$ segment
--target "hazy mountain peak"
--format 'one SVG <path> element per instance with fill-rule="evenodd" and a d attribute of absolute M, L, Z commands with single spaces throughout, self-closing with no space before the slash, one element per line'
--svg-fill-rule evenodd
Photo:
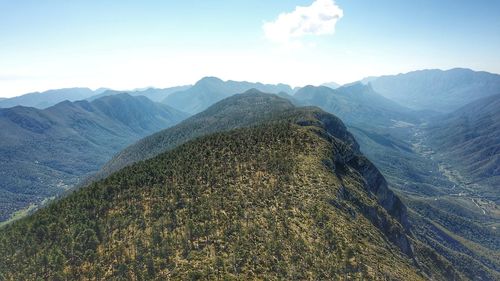
<path fill-rule="evenodd" d="M 324 83 L 319 86 L 324 86 L 334 89 L 339 88 L 341 85 L 335 82 L 326 82 L 328 83 Z"/>
<path fill-rule="evenodd" d="M 242 94 L 247 95 L 255 95 L 264 94 L 263 92 L 255 88 L 252 88 L 248 90 L 242 93 Z"/>
<path fill-rule="evenodd" d="M 282 84 L 274 85 L 241 81 L 222 81 L 221 79 L 214 77 L 205 77 L 199 81 L 192 87 L 186 90 L 175 92 L 163 100 L 164 103 L 188 113 L 195 114 L 202 111 L 211 105 L 229 96 L 245 92 L 250 89 L 254 88 L 267 93 L 291 92 L 290 86 Z"/>
<path fill-rule="evenodd" d="M 116 93 L 111 95 L 107 95 L 99 98 L 95 100 L 114 100 L 112 99 L 119 100 L 130 100 L 143 97 L 145 96 L 133 96 L 127 92 L 118 92 Z"/>
<path fill-rule="evenodd" d="M 204 85 L 206 85 L 221 84 L 225 82 L 219 78 L 212 76 L 206 76 L 208 77 L 204 77 L 195 83 L 195 86 Z"/>

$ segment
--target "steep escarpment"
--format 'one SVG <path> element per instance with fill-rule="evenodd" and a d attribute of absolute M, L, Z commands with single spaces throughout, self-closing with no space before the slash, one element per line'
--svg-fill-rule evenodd
<path fill-rule="evenodd" d="M 413 254 L 409 240 L 407 239 L 405 231 L 410 229 L 410 225 L 408 221 L 406 208 L 399 198 L 389 189 L 386 181 L 378 169 L 365 157 L 360 153 L 358 144 L 342 122 L 341 120 L 332 115 L 313 107 L 308 108 L 301 108 L 291 111 L 295 116 L 295 122 L 300 125 L 305 126 L 315 126 L 324 129 L 318 133 L 325 139 L 340 140 L 332 148 L 332 157 L 324 162 L 341 179 L 346 173 L 357 174 L 362 188 L 377 200 L 377 207 L 383 207 L 384 211 L 379 210 L 373 206 L 365 205 L 353 195 L 348 193 L 346 189 L 341 189 L 339 195 L 341 198 L 353 200 L 362 209 L 364 213 L 371 222 L 389 235 L 391 241 L 397 244 L 403 252 L 411 256 Z M 392 229 L 390 225 L 392 219 L 396 219 L 406 230 L 402 228 Z M 291 112 L 286 112 L 279 117 L 287 116 Z"/>

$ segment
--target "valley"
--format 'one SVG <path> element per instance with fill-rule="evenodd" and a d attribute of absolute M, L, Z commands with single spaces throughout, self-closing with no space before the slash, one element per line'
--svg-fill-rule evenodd
<path fill-rule="evenodd" d="M 440 196 L 436 196 L 435 200 L 439 200 L 444 196 L 449 199 L 452 198 L 465 206 L 471 205 L 470 202 L 481 212 L 491 218 L 495 218 L 496 223 L 500 223 L 500 210 L 495 202 L 491 201 L 480 193 L 477 191 L 483 188 L 478 184 L 472 182 L 461 174 L 461 172 L 452 166 L 450 159 L 445 159 L 442 154 L 439 153 L 432 149 L 425 132 L 426 123 L 422 124 L 416 125 L 410 127 L 412 137 L 409 141 L 415 153 L 428 160 L 432 163 L 429 167 L 434 175 L 438 177 L 444 178 L 449 181 L 452 185 L 449 189 L 449 194 Z"/>
<path fill-rule="evenodd" d="M 394 174 L 394 170 L 379 156 L 374 161 L 388 179 L 390 185 L 398 194 L 409 208 L 410 219 L 415 234 L 435 248 L 439 248 L 441 253 L 454 263 L 460 263 L 461 258 L 457 251 L 467 255 L 470 263 L 473 258 L 482 262 L 475 265 L 477 271 L 465 273 L 470 276 L 493 274 L 487 280 L 496 273 L 488 273 L 491 269 L 498 270 L 500 264 L 496 258 L 499 245 L 500 212 L 495 200 L 483 195 L 480 191 L 485 189 L 477 183 L 473 183 L 465 177 L 452 165 L 453 161 L 435 150 L 429 140 L 426 122 L 401 126 L 400 122 L 395 121 L 393 126 L 389 126 L 388 130 L 392 133 L 408 143 L 414 153 L 412 160 L 417 165 L 413 165 L 413 172 L 409 173 L 410 177 L 404 177 L 403 173 Z M 413 188 L 415 179 L 419 177 L 418 184 L 423 185 L 422 189 Z M 428 189 L 435 190 L 428 193 Z M 462 225 L 458 229 L 456 225 Z"/>
<path fill-rule="evenodd" d="M 0 222 L 19 217 L 20 215 L 44 205 L 45 200 L 59 196 L 76 186 L 100 168 L 112 155 L 128 145 L 141 138 L 157 131 L 176 124 L 187 117 L 188 115 L 163 104 L 156 103 L 142 96 L 137 97 L 126 94 L 99 97 L 92 101 L 65 101 L 44 109 L 20 106 L 9 108 L 0 108 L 0 162 L 1 168 L 0 173 Z"/>

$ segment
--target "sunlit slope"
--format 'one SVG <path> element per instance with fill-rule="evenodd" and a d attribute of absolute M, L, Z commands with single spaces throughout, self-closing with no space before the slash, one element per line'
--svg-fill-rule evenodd
<path fill-rule="evenodd" d="M 441 280 L 447 275 L 458 278 L 450 267 L 431 251 L 425 258 L 442 262 L 438 270 L 414 260 L 422 255 L 422 246 L 411 247 L 412 239 L 404 228 L 406 212 L 400 201 L 388 189 L 384 179 L 375 167 L 357 151 L 357 145 L 340 120 L 316 109 L 301 109 L 287 111 L 258 126 L 209 135 L 186 143 L 170 151 L 128 167 L 103 180 L 81 189 L 30 217 L 3 228 L 0 232 L 0 250 L 3 254 L 0 264 L 0 271 L 6 280 L 63 278 L 74 279 L 220 279 L 321 279 L 426 280 L 425 274 L 431 274 Z"/>

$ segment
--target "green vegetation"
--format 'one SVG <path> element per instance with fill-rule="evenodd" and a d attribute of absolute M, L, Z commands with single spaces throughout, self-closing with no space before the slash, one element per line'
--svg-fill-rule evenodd
<path fill-rule="evenodd" d="M 187 115 L 165 105 L 153 102 L 144 97 L 135 97 L 125 94 L 102 97 L 91 102 L 83 101 L 72 102 L 66 101 L 43 110 L 26 107 L 16 107 L 0 110 L 0 221 L 7 220 L 13 212 L 23 209 L 33 204 L 40 205 L 44 199 L 61 194 L 84 178 L 98 170 L 112 155 L 140 138 L 175 124 L 184 119 Z"/>
<path fill-rule="evenodd" d="M 499 199 L 495 184 L 497 171 L 498 127 L 500 123 L 498 111 L 498 96 L 492 96 L 473 103 L 451 114 L 432 118 L 425 112 L 413 112 L 407 109 L 403 110 L 379 97 L 370 87 L 356 84 L 334 90 L 323 87 L 304 87 L 294 97 L 303 103 L 320 106 L 327 111 L 339 115 L 346 123 L 360 145 L 360 149 L 381 171 L 392 189 L 396 191 L 410 211 L 409 221 L 412 226 L 412 231 L 421 242 L 437 251 L 446 258 L 469 279 L 495 280 L 500 278 L 500 262 L 491 254 L 500 250 L 500 211 L 496 204 Z M 469 178 L 460 177 L 462 170 Z M 427 119 L 427 128 L 420 125 Z M 474 183 L 472 175 L 476 175 Z"/>
<path fill-rule="evenodd" d="M 145 159 L 151 158 L 165 151 L 172 149 L 181 144 L 198 137 L 212 133 L 230 130 L 232 129 L 254 125 L 269 119 L 283 111 L 295 108 L 293 104 L 289 101 L 275 95 L 265 94 L 255 90 L 250 90 L 242 94 L 238 94 L 223 100 L 213 105 L 208 109 L 185 120 L 176 126 L 166 129 L 147 137 L 128 147 L 116 155 L 107 163 L 103 167 L 94 178 L 102 178 L 126 166 Z"/>
<path fill-rule="evenodd" d="M 322 280 L 356 279 L 363 280 L 424 280 L 431 275 L 438 279 L 461 279 L 447 263 L 423 245 L 411 250 L 406 232 L 399 222 L 403 217 L 403 207 L 387 188 L 382 176 L 367 159 L 358 154 L 356 144 L 339 119 L 315 109 L 287 110 L 258 126 L 209 135 L 186 143 L 168 152 L 127 167 L 105 179 L 81 189 L 26 218 L 0 229 L 0 271 L 5 280 L 123 279 L 144 280 L 158 279 L 191 280 L 213 279 L 218 280 L 276 279 L 297 280 L 311 279 Z M 418 263 L 412 259 L 414 252 L 417 257 L 424 255 L 429 260 Z"/>

